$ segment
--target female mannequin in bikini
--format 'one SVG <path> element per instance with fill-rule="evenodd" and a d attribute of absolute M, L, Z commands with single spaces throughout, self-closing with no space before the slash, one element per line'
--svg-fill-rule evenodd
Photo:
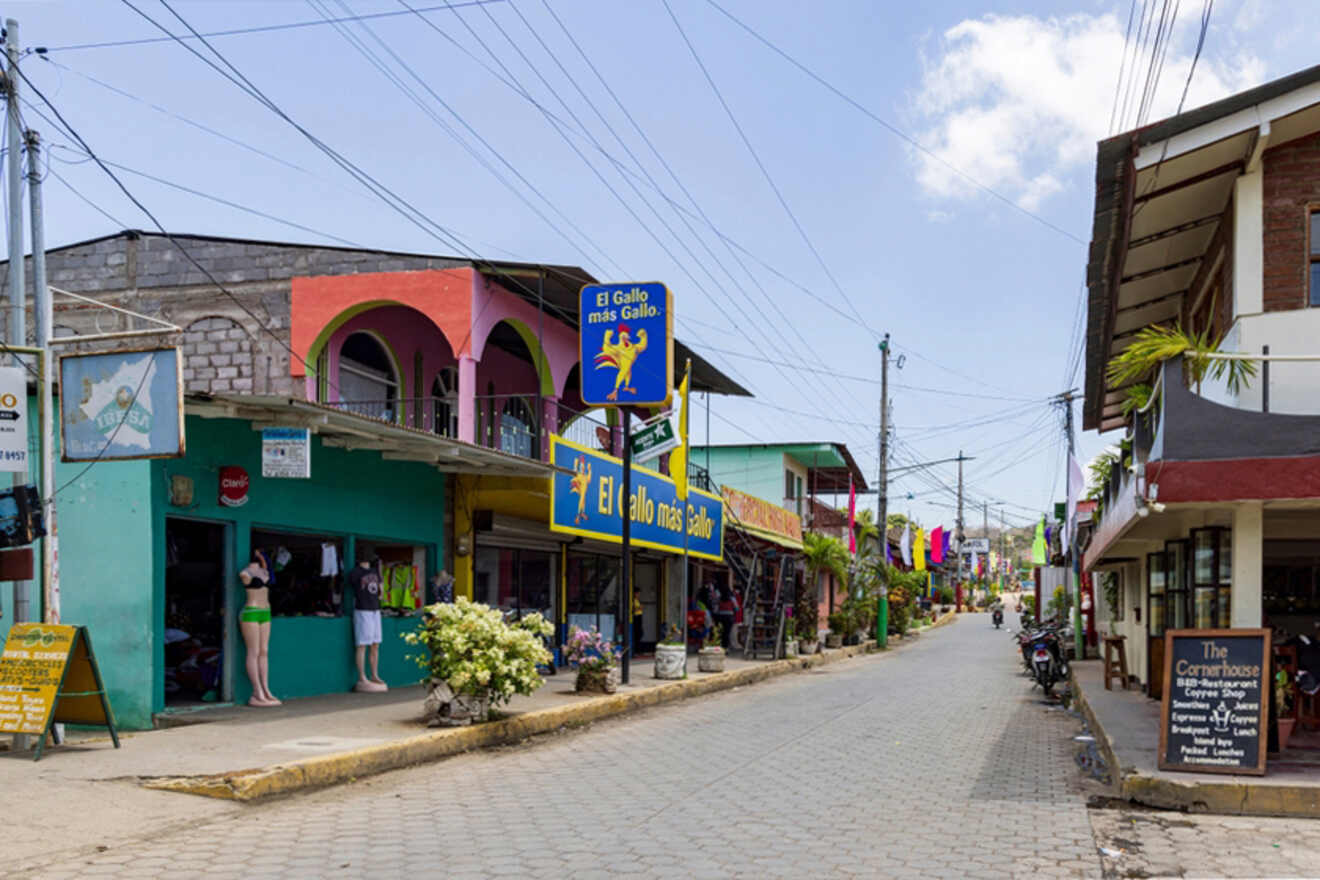
<path fill-rule="evenodd" d="M 253 561 L 239 573 L 239 578 L 245 589 L 246 597 L 245 605 L 240 613 L 240 629 L 246 645 L 246 670 L 253 689 L 248 704 L 255 707 L 269 707 L 281 705 L 281 701 L 274 697 L 269 687 L 268 668 L 268 648 L 271 624 L 269 589 L 271 579 L 269 559 L 264 551 L 256 550 L 253 554 Z"/>

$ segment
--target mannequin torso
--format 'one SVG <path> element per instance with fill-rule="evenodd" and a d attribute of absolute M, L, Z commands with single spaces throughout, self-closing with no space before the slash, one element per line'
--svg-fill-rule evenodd
<path fill-rule="evenodd" d="M 246 594 L 245 606 L 255 608 L 269 608 L 269 571 L 257 562 L 253 562 L 240 571 L 239 578 L 245 588 Z"/>

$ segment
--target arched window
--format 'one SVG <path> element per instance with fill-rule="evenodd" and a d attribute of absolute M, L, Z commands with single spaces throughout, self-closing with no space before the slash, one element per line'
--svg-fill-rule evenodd
<path fill-rule="evenodd" d="M 447 367 L 440 370 L 433 383 L 431 392 L 433 411 L 433 423 L 432 430 L 439 435 L 454 438 L 458 438 L 458 372 L 456 367 Z"/>
<path fill-rule="evenodd" d="M 397 417 L 399 397 L 399 380 L 390 357 L 385 348 L 377 338 L 367 332 L 356 332 L 347 337 L 340 351 L 337 390 L 341 408 L 363 415 L 393 422 Z"/>
<path fill-rule="evenodd" d="M 537 433 L 534 413 L 524 397 L 510 397 L 505 400 L 501 409 L 499 424 L 499 447 L 501 451 L 526 457 L 532 457 Z"/>

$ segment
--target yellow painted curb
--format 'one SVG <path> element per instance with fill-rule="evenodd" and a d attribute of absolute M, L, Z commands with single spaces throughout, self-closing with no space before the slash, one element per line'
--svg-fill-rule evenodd
<path fill-rule="evenodd" d="M 241 801 L 251 801 L 329 785 L 450 756 L 475 749 L 511 743 L 568 726 L 577 726 L 639 709 L 739 687 L 869 653 L 871 642 L 812 655 L 775 661 L 731 671 L 671 682 L 637 691 L 591 698 L 566 706 L 528 712 L 502 720 L 460 728 L 432 730 L 391 742 L 249 770 L 218 774 L 153 779 L 142 783 L 147 788 Z"/>

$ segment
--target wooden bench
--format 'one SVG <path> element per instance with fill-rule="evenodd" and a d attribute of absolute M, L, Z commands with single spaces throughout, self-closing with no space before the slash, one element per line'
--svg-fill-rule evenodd
<path fill-rule="evenodd" d="M 1103 639 L 1104 645 L 1104 685 L 1106 690 L 1112 690 L 1112 678 L 1118 677 L 1125 691 L 1129 686 L 1129 676 L 1125 651 L 1125 636 L 1106 635 Z"/>

